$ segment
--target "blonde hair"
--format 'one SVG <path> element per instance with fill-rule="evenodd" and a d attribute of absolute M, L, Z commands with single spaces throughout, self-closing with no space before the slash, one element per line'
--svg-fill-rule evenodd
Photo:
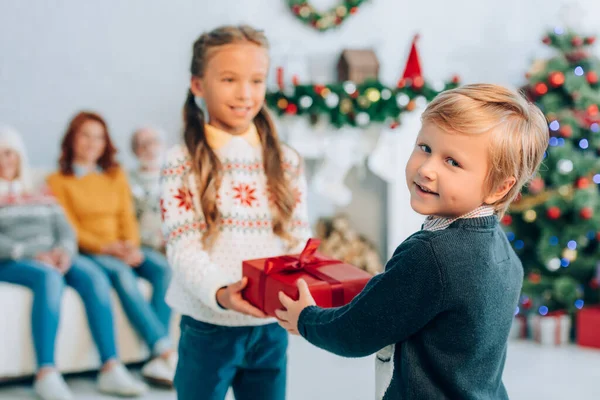
<path fill-rule="evenodd" d="M 528 101 L 520 94 L 498 85 L 488 84 L 471 84 L 441 93 L 429 104 L 422 116 L 423 123 L 429 122 L 448 132 L 471 135 L 491 133 L 489 152 L 489 168 L 485 181 L 487 195 L 496 190 L 507 178 L 514 177 L 516 182 L 504 197 L 493 204 L 497 215 L 501 217 L 526 183 L 534 177 L 542 161 L 549 139 L 548 123 L 540 109 Z"/>
<path fill-rule="evenodd" d="M 197 104 L 194 94 L 189 89 L 184 108 L 184 140 L 189 153 L 192 158 L 192 168 L 195 173 L 201 205 L 207 227 L 202 236 L 202 243 L 209 248 L 213 245 L 219 234 L 221 222 L 221 216 L 217 206 L 216 198 L 221 184 L 223 173 L 220 160 L 208 144 L 204 128 L 205 118 L 203 112 Z M 254 120 L 263 147 L 263 163 L 269 191 L 272 196 L 271 208 L 273 232 L 293 246 L 295 240 L 289 232 L 295 204 L 294 193 L 282 167 L 283 161 L 283 154 L 276 130 L 267 109 L 263 106 Z M 251 43 L 268 50 L 268 42 L 263 32 L 245 25 L 239 26 L 223 26 L 201 35 L 193 44 L 193 54 L 190 70 L 192 76 L 202 78 L 211 55 L 221 46 L 236 43 Z"/>

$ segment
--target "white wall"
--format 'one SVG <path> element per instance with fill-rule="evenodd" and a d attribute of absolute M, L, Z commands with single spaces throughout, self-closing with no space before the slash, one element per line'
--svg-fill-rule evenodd
<path fill-rule="evenodd" d="M 514 85 L 521 83 L 523 74 L 534 56 L 544 54 L 539 39 L 545 28 L 557 22 L 562 0 L 506 0 L 502 3 L 490 0 L 424 1 L 374 0 L 366 4 L 337 31 L 319 33 L 297 21 L 286 8 L 285 0 L 179 0 L 175 1 L 151 0 L 58 1 L 0 0 L 0 122 L 14 125 L 23 133 L 32 158 L 38 165 L 53 166 L 58 154 L 58 142 L 70 117 L 79 109 L 88 108 L 101 112 L 107 119 L 118 146 L 122 148 L 122 160 L 129 164 L 128 135 L 138 124 L 153 123 L 167 129 L 173 142 L 179 138 L 181 108 L 186 92 L 191 45 L 199 33 L 222 24 L 245 22 L 265 29 L 273 45 L 272 58 L 279 59 L 292 50 L 294 56 L 318 61 L 317 71 L 330 71 L 331 80 L 335 78 L 333 65 L 342 49 L 348 47 L 375 47 L 381 62 L 381 80 L 392 85 L 402 72 L 411 36 L 416 32 L 421 33 L 420 50 L 425 76 L 431 79 L 444 79 L 456 72 L 467 82 L 486 81 Z M 349 210 L 358 225 L 377 241 L 383 241 L 380 228 L 385 222 L 385 212 L 363 214 L 365 201 L 380 201 L 369 206 L 384 209 L 385 186 L 377 183 L 375 193 L 371 182 L 361 182 L 352 177 L 356 203 Z M 582 26 L 600 28 L 600 3 L 596 0 L 580 1 L 584 12 Z M 337 4 L 338 0 L 312 0 L 313 5 L 326 7 Z"/>

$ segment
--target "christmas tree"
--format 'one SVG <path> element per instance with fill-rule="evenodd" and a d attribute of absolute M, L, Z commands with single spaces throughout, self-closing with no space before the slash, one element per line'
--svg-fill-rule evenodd
<path fill-rule="evenodd" d="M 543 37 L 543 42 L 558 52 L 549 60 L 535 62 L 527 75 L 528 83 L 524 89 L 529 98 L 539 106 L 549 120 L 550 142 L 540 172 L 524 190 L 502 221 L 508 238 L 523 262 L 525 277 L 519 312 L 537 312 L 545 316 L 548 312 L 562 309 L 573 312 L 587 304 L 598 302 L 598 281 L 597 272 L 600 259 L 600 194 L 597 184 L 600 184 L 600 88 L 598 76 L 600 69 L 599 60 L 590 54 L 589 48 L 596 39 L 591 36 L 581 36 L 569 30 L 557 28 Z"/>

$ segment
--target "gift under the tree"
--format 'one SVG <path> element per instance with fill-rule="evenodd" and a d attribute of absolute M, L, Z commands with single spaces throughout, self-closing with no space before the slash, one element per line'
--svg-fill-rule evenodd
<path fill-rule="evenodd" d="M 600 309 L 599 305 L 594 307 L 587 307 L 580 310 L 577 314 L 577 344 L 581 346 L 593 347 L 600 348 Z"/>
<path fill-rule="evenodd" d="M 298 299 L 297 281 L 301 278 L 305 280 L 317 305 L 324 308 L 337 307 L 347 304 L 361 291 L 372 276 L 368 273 L 354 266 L 323 255 L 317 252 L 320 243 L 319 239 L 309 239 L 305 248 L 301 254 L 243 261 L 243 275 L 249 279 L 242 295 L 245 299 L 268 315 L 275 316 L 275 310 L 283 308 L 278 297 L 279 291 L 283 292 L 293 299 Z"/>
<path fill-rule="evenodd" d="M 509 335 L 509 339 L 522 339 L 527 337 L 527 327 L 526 318 L 521 315 L 516 315 L 513 320 L 513 321 Z"/>
<path fill-rule="evenodd" d="M 563 311 L 553 311 L 543 316 L 539 315 L 534 315 L 529 317 L 529 328 L 533 339 L 537 342 L 544 345 L 560 345 L 568 343 L 571 329 L 571 318 Z"/>

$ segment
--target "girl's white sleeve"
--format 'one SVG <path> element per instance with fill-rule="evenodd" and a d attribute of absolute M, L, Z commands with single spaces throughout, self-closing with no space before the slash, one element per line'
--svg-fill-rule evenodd
<path fill-rule="evenodd" d="M 189 179 L 191 172 L 191 161 L 187 151 L 184 146 L 177 146 L 169 151 L 161 173 L 161 195 L 160 204 L 163 221 L 162 228 L 167 242 L 166 249 L 168 261 L 174 273 L 173 279 L 177 279 L 190 294 L 198 298 L 216 312 L 225 313 L 233 312 L 220 307 L 216 300 L 216 294 L 219 289 L 233 283 L 229 277 L 210 258 L 209 254 L 202 245 L 202 232 L 206 229 L 205 220 L 197 196 L 197 190 L 191 190 Z"/>

